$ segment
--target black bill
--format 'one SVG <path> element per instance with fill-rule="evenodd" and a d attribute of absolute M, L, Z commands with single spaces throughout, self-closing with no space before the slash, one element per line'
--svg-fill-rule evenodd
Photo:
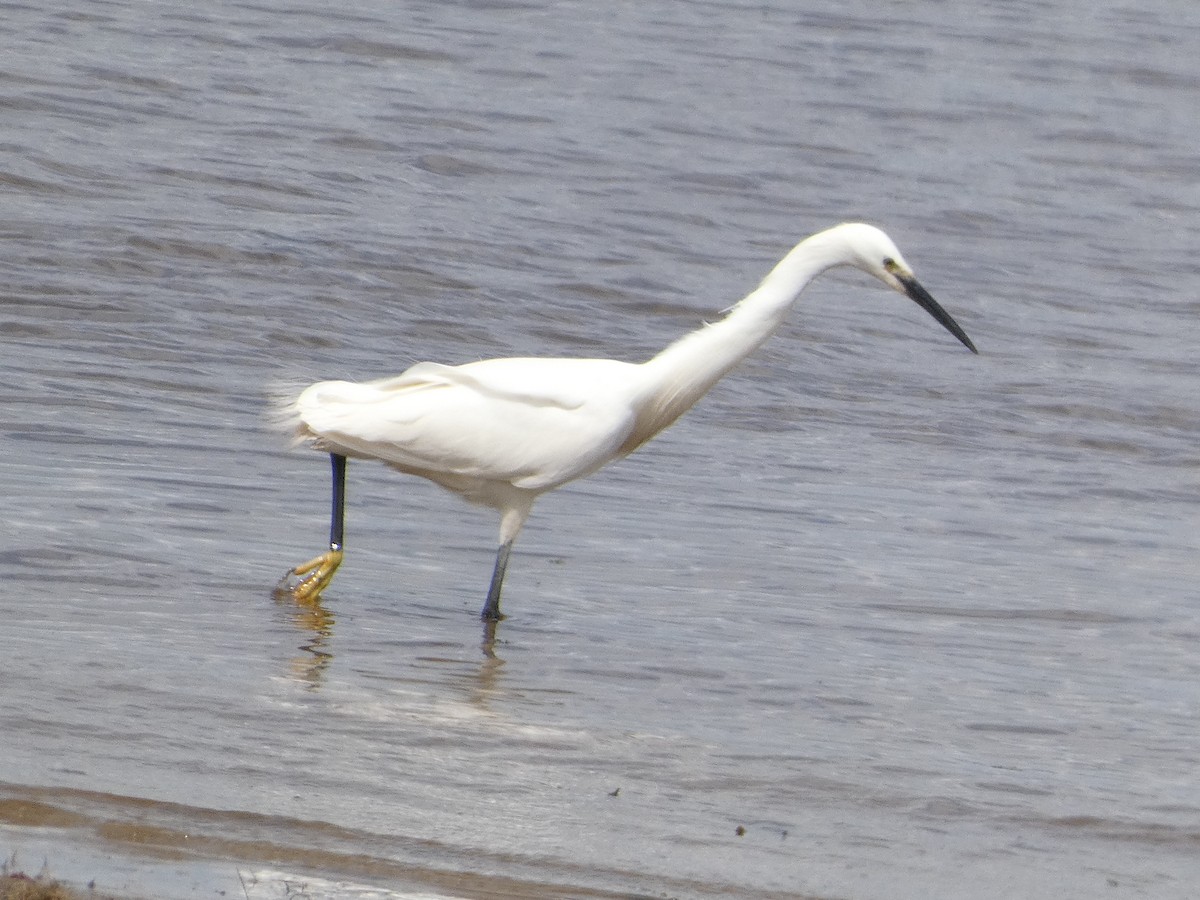
<path fill-rule="evenodd" d="M 924 309 L 944 327 L 974 353 L 978 351 L 969 337 L 951 316 L 928 292 L 914 277 L 895 274 L 909 297 Z"/>

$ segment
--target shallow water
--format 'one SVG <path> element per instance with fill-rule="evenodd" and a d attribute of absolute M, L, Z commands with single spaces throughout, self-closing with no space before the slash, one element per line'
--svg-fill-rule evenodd
<path fill-rule="evenodd" d="M 1198 512 L 1197 242 L 1200 169 L 1193 142 L 1200 12 L 1193 4 L 854 4 L 802 13 L 791 4 L 373 3 L 111 3 L 0 6 L 2 260 L 0 436 L 6 449 L 0 702 L 0 852 L 101 888 L 157 897 L 308 896 L 1187 897 L 1200 875 Z M 318 612 L 275 603 L 270 590 L 281 572 L 324 546 L 328 463 L 275 435 L 264 420 L 273 389 L 325 377 L 377 377 L 418 362 L 535 354 L 643 358 L 743 295 L 799 237 L 849 217 L 880 223 L 983 352 L 974 358 L 914 307 L 852 273 L 815 284 L 782 331 L 673 429 L 623 463 L 541 500 L 514 553 L 493 656 L 475 617 L 490 573 L 496 522 L 432 487 L 364 463 L 350 466 L 347 562 Z"/>

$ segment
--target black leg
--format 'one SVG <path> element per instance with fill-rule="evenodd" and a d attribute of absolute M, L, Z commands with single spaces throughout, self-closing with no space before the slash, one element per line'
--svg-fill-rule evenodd
<path fill-rule="evenodd" d="M 331 454 L 332 478 L 332 502 L 330 536 L 330 550 L 335 551 L 342 551 L 344 544 L 344 521 L 346 457 L 338 454 Z"/>
<path fill-rule="evenodd" d="M 318 603 L 322 591 L 327 587 L 343 559 L 346 456 L 331 453 L 332 477 L 332 501 L 329 550 L 287 572 L 276 587 L 276 595 L 288 595 L 297 602 L 309 604 Z"/>
<path fill-rule="evenodd" d="M 499 607 L 501 589 L 513 541 L 510 540 L 500 546 L 497 554 L 495 566 L 486 602 L 481 613 L 481 619 L 496 621 L 502 618 Z"/>

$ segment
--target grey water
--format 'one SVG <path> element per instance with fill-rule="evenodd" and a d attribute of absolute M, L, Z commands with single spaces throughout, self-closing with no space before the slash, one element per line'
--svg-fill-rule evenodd
<path fill-rule="evenodd" d="M 0 855 L 123 895 L 147 897 L 813 897 L 820 898 L 1189 897 L 1200 880 L 1200 371 L 1200 159 L 1195 148 L 1200 6 L 1167 0 L 1092 3 L 384 2 L 93 0 L 46 4 L 0 3 L 0 517 Z M 503 620 L 489 648 L 477 618 L 496 549 L 493 516 L 375 464 L 350 464 L 347 561 L 318 609 L 273 600 L 278 576 L 326 545 L 329 464 L 270 427 L 271 396 L 310 379 L 394 375 L 412 363 L 523 355 L 645 357 L 742 297 L 799 238 L 848 218 L 878 223 L 982 350 L 972 356 L 911 303 L 857 273 L 831 273 L 810 289 L 782 329 L 675 427 L 625 461 L 540 500 L 510 562 Z"/>

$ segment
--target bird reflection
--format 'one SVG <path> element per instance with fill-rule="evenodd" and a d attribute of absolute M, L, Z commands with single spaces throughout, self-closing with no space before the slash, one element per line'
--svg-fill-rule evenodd
<path fill-rule="evenodd" d="M 483 636 L 481 644 L 481 651 L 486 659 L 496 659 L 495 651 L 496 633 L 498 620 L 484 620 L 483 629 Z"/>
<path fill-rule="evenodd" d="M 486 708 L 490 700 L 497 695 L 500 674 L 505 662 L 496 652 L 496 633 L 499 621 L 485 619 L 483 623 L 483 635 L 480 647 L 483 657 L 471 696 L 471 702 L 482 708 Z"/>
<path fill-rule="evenodd" d="M 303 683 L 313 690 L 320 688 L 326 670 L 333 659 L 333 654 L 324 648 L 332 638 L 335 616 L 319 602 L 300 603 L 292 602 L 290 597 L 282 597 L 277 593 L 275 598 L 280 608 L 285 609 L 290 624 L 300 630 L 305 637 L 305 642 L 299 646 L 300 653 L 289 660 L 289 672 L 294 679 Z"/>
<path fill-rule="evenodd" d="M 291 677 L 314 691 L 321 687 L 325 674 L 333 659 L 333 653 L 326 648 L 331 644 L 336 616 L 317 599 L 303 602 L 296 601 L 288 592 L 276 591 L 273 596 L 279 609 L 283 612 L 289 625 L 299 630 L 305 639 L 297 648 L 300 652 L 289 660 L 288 670 Z M 506 662 L 496 653 L 499 642 L 497 638 L 498 620 L 484 620 L 480 649 L 482 660 L 477 671 L 473 671 L 470 681 L 469 698 L 474 705 L 485 707 L 497 694 L 499 687 L 499 675 Z"/>

